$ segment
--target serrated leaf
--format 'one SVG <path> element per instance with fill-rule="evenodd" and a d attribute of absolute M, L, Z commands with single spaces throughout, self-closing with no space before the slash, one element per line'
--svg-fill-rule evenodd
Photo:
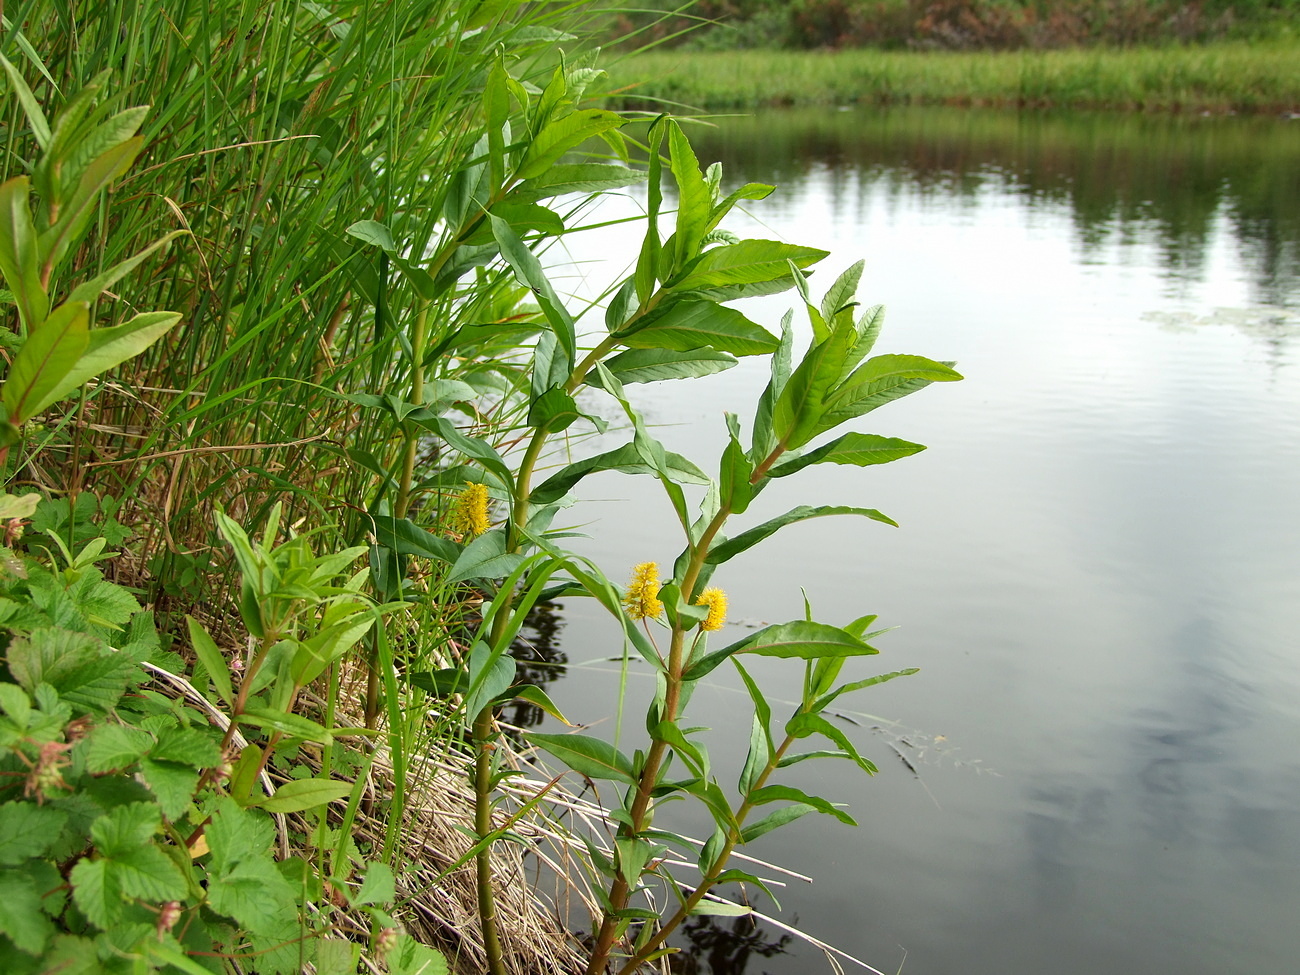
<path fill-rule="evenodd" d="M 103 724 L 94 728 L 89 737 L 86 754 L 87 770 L 94 774 L 100 774 L 116 770 L 129 768 L 153 746 L 154 740 L 149 734 L 137 728 L 111 724 Z"/>
<path fill-rule="evenodd" d="M 140 760 L 140 773 L 150 790 L 154 794 L 163 813 L 169 820 L 177 820 L 190 808 L 198 782 L 199 772 L 188 764 L 154 760 L 147 757 Z"/>
<path fill-rule="evenodd" d="M 529 742 L 542 748 L 576 771 L 591 778 L 613 780 L 633 785 L 635 772 L 631 760 L 616 749 L 612 744 L 593 737 L 580 735 L 556 735 L 527 733 L 526 737 Z"/>
<path fill-rule="evenodd" d="M 26 873 L 12 870 L 0 870 L 0 931 L 10 939 L 18 949 L 32 955 L 39 955 L 54 932 L 54 924 L 40 909 L 41 893 Z"/>
<path fill-rule="evenodd" d="M 897 527 L 897 523 L 877 510 L 847 506 L 800 506 L 713 546 L 706 557 L 706 563 L 713 565 L 721 564 L 752 547 L 787 525 L 812 518 L 847 514 L 863 516 L 875 521 Z"/>
<path fill-rule="evenodd" d="M 0 866 L 17 866 L 32 857 L 43 856 L 49 847 L 59 836 L 68 817 L 65 812 L 29 802 L 10 802 L 0 805 Z"/>

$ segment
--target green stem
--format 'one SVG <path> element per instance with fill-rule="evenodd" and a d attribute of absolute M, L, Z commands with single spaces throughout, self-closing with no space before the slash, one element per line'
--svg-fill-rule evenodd
<path fill-rule="evenodd" d="M 662 739 L 654 739 L 648 749 L 644 765 L 637 781 L 636 792 L 629 812 L 631 823 L 621 825 L 619 831 L 620 838 L 632 838 L 648 827 L 647 814 L 651 809 L 652 795 L 668 745 Z M 604 970 L 614 942 L 619 920 L 613 915 L 626 908 L 631 891 L 631 884 L 620 874 L 611 886 L 609 894 L 610 907 L 605 912 L 586 971 L 587 975 L 600 975 Z M 677 718 L 686 661 L 685 646 L 685 631 L 680 624 L 673 629 L 671 641 L 662 721 L 672 722 Z M 711 543 L 730 515 L 730 509 L 724 506 L 719 510 L 693 549 L 692 556 L 680 587 L 683 599 L 689 601 L 692 596 Z"/>
<path fill-rule="evenodd" d="M 741 840 L 741 827 L 754 805 L 747 799 L 736 812 L 737 827 L 731 831 L 714 865 L 678 910 L 645 945 L 640 948 L 619 971 L 618 975 L 630 975 L 649 958 L 684 921 L 708 893 L 725 870 L 726 864 L 735 847 Z M 750 790 L 751 795 L 763 787 L 795 739 L 788 734 Z"/>

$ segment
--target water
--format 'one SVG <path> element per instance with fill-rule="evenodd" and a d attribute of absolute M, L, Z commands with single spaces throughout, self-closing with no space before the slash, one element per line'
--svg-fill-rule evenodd
<path fill-rule="evenodd" d="M 877 506 L 903 527 L 829 518 L 792 526 L 718 572 L 731 598 L 730 639 L 749 626 L 801 617 L 803 587 L 821 619 L 841 623 L 870 611 L 892 626 L 872 673 L 917 665 L 923 672 L 850 698 L 844 727 L 882 769 L 874 779 L 850 775 L 845 764 L 797 767 L 787 781 L 850 806 L 860 830 L 811 816 L 763 839 L 752 852 L 815 877 L 780 891 L 783 919 L 887 971 L 934 975 L 1293 973 L 1300 957 L 1300 764 L 1294 756 L 1300 717 L 1300 444 L 1300 122 L 1007 115 L 917 110 L 784 115 L 725 121 L 696 140 L 701 161 L 723 160 L 728 186 L 749 178 L 781 184 L 736 231 L 831 249 L 813 291 L 861 256 L 868 264 L 860 296 L 889 308 L 880 350 L 958 360 L 967 381 L 933 387 L 865 418 L 855 428 L 927 443 L 926 452 L 885 468 L 815 468 L 773 486 L 739 523 L 753 524 L 799 502 Z M 573 517 L 591 537 L 575 544 L 614 575 L 647 558 L 670 564 L 677 550 L 669 506 L 652 482 L 606 474 L 586 481 Z M 668 446 L 714 468 L 728 409 L 748 420 L 765 377 L 761 362 L 717 376 L 632 390 Z M 559 609 L 568 673 L 550 692 L 570 714 L 611 735 L 619 640 L 596 606 L 571 600 Z M 798 973 L 829 970 L 816 950 L 726 922 L 693 932 L 698 949 L 681 971 Z M 739 769 L 749 732 L 748 702 L 726 670 L 692 702 L 719 770 Z M 610 254 L 634 256 L 637 231 L 619 227 L 572 243 L 574 291 L 593 290 L 619 274 Z M 776 699 L 797 669 L 765 659 L 754 671 Z M 747 304 L 751 316 L 775 329 L 787 296 Z M 632 673 L 631 699 L 649 692 L 645 674 Z M 673 821 L 698 828 L 704 821 L 683 808 Z M 637 210 L 635 195 L 600 216 Z M 637 734 L 639 704 L 624 733 Z"/>

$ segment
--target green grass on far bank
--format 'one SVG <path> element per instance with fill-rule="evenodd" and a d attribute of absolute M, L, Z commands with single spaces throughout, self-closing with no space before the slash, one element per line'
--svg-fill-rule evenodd
<path fill-rule="evenodd" d="M 1145 111 L 1288 112 L 1300 111 L 1300 43 L 1227 43 L 1196 47 L 996 52 L 895 52 L 863 49 L 834 52 L 753 51 L 707 52 L 668 51 L 640 54 L 621 61 L 611 69 L 613 90 L 623 90 L 624 105 L 680 107 L 714 110 L 764 106 L 903 102 L 1108 108 Z"/>

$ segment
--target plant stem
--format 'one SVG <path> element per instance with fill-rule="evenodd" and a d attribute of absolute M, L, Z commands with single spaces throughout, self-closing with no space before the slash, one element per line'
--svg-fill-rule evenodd
<path fill-rule="evenodd" d="M 741 839 L 740 827 L 754 806 L 747 799 L 737 811 L 735 815 L 737 826 L 728 837 L 715 863 L 699 884 L 678 910 L 660 929 L 619 971 L 619 975 L 630 975 L 654 953 L 704 898 L 720 877 L 732 852 Z M 795 739 L 792 735 L 787 735 L 778 749 L 771 757 L 750 791 L 750 795 L 762 788 Z"/>

